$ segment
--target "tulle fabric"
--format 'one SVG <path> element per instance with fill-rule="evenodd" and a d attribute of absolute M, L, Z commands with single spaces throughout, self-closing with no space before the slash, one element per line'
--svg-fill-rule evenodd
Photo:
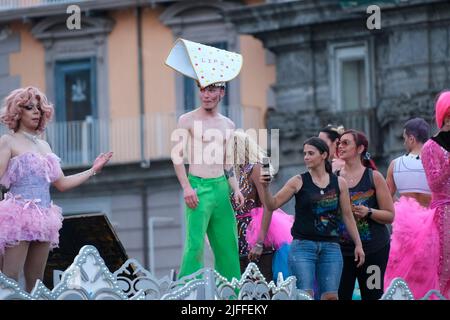
<path fill-rule="evenodd" d="M 7 169 L 1 178 L 0 183 L 12 190 L 21 190 L 28 195 L 16 192 L 11 192 L 7 193 L 4 200 L 0 201 L 0 254 L 4 253 L 6 247 L 10 247 L 16 245 L 21 241 L 34 241 L 49 242 L 51 248 L 57 247 L 59 240 L 59 230 L 62 226 L 62 209 L 49 201 L 49 184 L 59 178 L 62 173 L 60 166 L 60 159 L 52 153 L 44 155 L 29 152 L 10 158 Z M 30 194 L 37 194 L 42 196 L 29 197 Z"/>
<path fill-rule="evenodd" d="M 3 254 L 6 247 L 10 247 L 16 245 L 21 241 L 33 241 L 50 242 L 50 248 L 54 248 L 58 246 L 59 238 L 59 230 L 62 226 L 62 218 L 61 208 L 52 204 L 49 208 L 45 208 L 39 207 L 37 203 L 31 201 L 27 202 L 20 199 L 14 198 L 11 194 L 7 194 L 6 199 L 0 202 L 0 254 Z"/>
<path fill-rule="evenodd" d="M 290 244 L 292 241 L 291 229 L 294 221 L 294 217 L 286 213 L 282 209 L 278 209 L 273 212 L 271 221 L 265 238 L 264 245 L 266 247 L 271 247 L 275 249 L 272 261 L 272 272 L 274 281 L 277 282 L 279 272 L 282 272 L 284 280 L 291 275 L 288 266 L 288 255 L 290 248 Z M 258 207 L 251 210 L 250 213 L 252 219 L 247 229 L 246 239 L 250 249 L 256 244 L 259 232 L 261 227 L 264 209 L 262 207 Z"/>
<path fill-rule="evenodd" d="M 274 249 L 278 249 L 285 243 L 291 243 L 292 241 L 291 229 L 294 221 L 294 217 L 286 213 L 280 209 L 278 209 L 273 212 L 271 222 L 265 238 L 264 245 L 266 247 L 273 247 Z M 256 244 L 259 231 L 261 227 L 263 215 L 264 207 L 258 207 L 251 210 L 250 213 L 252 219 L 247 229 L 246 239 L 251 249 Z"/>
<path fill-rule="evenodd" d="M 45 155 L 41 155 L 33 152 L 27 152 L 10 159 L 6 171 L 0 179 L 0 183 L 8 189 L 13 184 L 30 175 L 31 174 L 45 177 L 49 183 L 58 179 L 61 174 L 60 163 L 60 158 L 53 153 L 49 153 Z"/>
<path fill-rule="evenodd" d="M 391 238 L 390 254 L 384 280 L 384 287 L 387 289 L 395 277 L 400 277 L 404 279 L 412 291 L 416 299 L 420 299 L 430 290 L 434 289 L 439 290 L 439 280 L 438 276 L 439 258 L 439 232 L 435 218 L 435 210 L 422 207 L 414 198 L 402 197 L 395 204 L 395 219 L 393 223 L 393 232 Z"/>

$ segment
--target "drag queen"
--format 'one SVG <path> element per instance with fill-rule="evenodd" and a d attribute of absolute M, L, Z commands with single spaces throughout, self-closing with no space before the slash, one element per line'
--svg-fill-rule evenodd
<path fill-rule="evenodd" d="M 111 152 L 99 155 L 90 169 L 75 175 L 65 177 L 60 166 L 60 160 L 52 151 L 48 143 L 39 138 L 54 113 L 53 107 L 47 100 L 46 96 L 35 87 L 25 87 L 13 91 L 6 97 L 4 107 L 1 114 L 1 121 L 12 131 L 0 137 L 0 183 L 10 190 L 0 202 L 0 254 L 3 258 L 2 272 L 7 276 L 17 281 L 22 270 L 24 271 L 26 290 L 30 293 L 38 278 L 42 280 L 49 251 L 58 246 L 59 234 L 63 219 L 60 208 L 52 203 L 50 197 L 49 188 L 51 183 L 60 191 L 69 190 L 81 184 L 100 171 L 112 156 Z"/>

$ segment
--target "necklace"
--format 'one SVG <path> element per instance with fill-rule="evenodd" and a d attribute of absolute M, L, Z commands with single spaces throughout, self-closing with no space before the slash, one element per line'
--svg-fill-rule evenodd
<path fill-rule="evenodd" d="M 321 187 L 312 179 L 313 184 L 319 188 L 320 190 L 320 194 L 323 195 L 325 194 L 324 189 L 326 189 L 326 187 L 323 188 Z"/>
<path fill-rule="evenodd" d="M 27 139 L 31 141 L 35 144 L 38 144 L 38 135 L 35 135 L 22 131 L 19 132 L 22 133 Z"/>

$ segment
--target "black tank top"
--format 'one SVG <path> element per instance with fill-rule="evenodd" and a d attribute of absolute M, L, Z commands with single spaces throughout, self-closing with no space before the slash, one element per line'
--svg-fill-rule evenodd
<path fill-rule="evenodd" d="M 339 200 L 340 191 L 337 176 L 330 173 L 330 182 L 326 188 L 322 189 L 315 185 L 309 172 L 301 174 L 303 183 L 302 187 L 295 195 L 296 204 L 295 205 L 295 220 L 291 232 L 294 239 L 334 242 L 339 242 Z"/>
<path fill-rule="evenodd" d="M 365 218 L 356 222 L 360 237 L 363 245 L 363 249 L 366 255 L 377 251 L 389 244 L 390 240 L 389 232 L 386 226 L 377 222 L 372 219 L 367 219 Z M 357 205 L 363 205 L 375 209 L 379 209 L 379 208 L 376 196 L 376 191 L 373 180 L 373 172 L 371 168 L 366 168 L 362 177 L 358 184 L 354 187 L 349 189 L 351 203 Z M 342 220 L 341 220 L 339 228 L 340 232 L 340 239 L 341 249 L 344 256 L 354 256 L 354 244 Z M 339 170 L 336 175 L 339 175 Z"/>

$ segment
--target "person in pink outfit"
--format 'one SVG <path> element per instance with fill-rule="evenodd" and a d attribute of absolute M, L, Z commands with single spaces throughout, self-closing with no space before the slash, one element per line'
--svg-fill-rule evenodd
<path fill-rule="evenodd" d="M 42 280 L 49 250 L 58 246 L 59 238 L 59 230 L 62 226 L 62 219 L 61 208 L 53 204 L 50 198 L 49 188 L 51 183 L 60 191 L 65 191 L 78 186 L 100 171 L 112 156 L 112 152 L 101 154 L 97 157 L 90 169 L 75 175 L 65 177 L 60 166 L 60 160 L 53 152 L 48 143 L 40 138 L 46 126 L 51 119 L 54 112 L 53 106 L 48 101 L 45 95 L 38 89 L 32 86 L 14 90 L 6 97 L 4 107 L 1 112 L 0 120 L 12 131 L 0 137 L 0 184 L 4 185 L 9 190 L 0 204 L 0 255 L 4 256 L 0 268 L 5 275 L 17 281 L 23 269 L 25 280 L 25 289 L 29 292 L 34 288 L 37 278 Z"/>
<path fill-rule="evenodd" d="M 450 299 L 450 91 L 444 91 L 437 98 L 435 109 L 437 127 L 441 130 L 424 145 L 421 156 L 428 183 L 432 193 L 432 199 L 430 207 L 435 210 L 435 215 L 434 220 L 437 226 L 439 237 L 439 247 L 438 278 L 440 291 L 446 298 Z"/>

